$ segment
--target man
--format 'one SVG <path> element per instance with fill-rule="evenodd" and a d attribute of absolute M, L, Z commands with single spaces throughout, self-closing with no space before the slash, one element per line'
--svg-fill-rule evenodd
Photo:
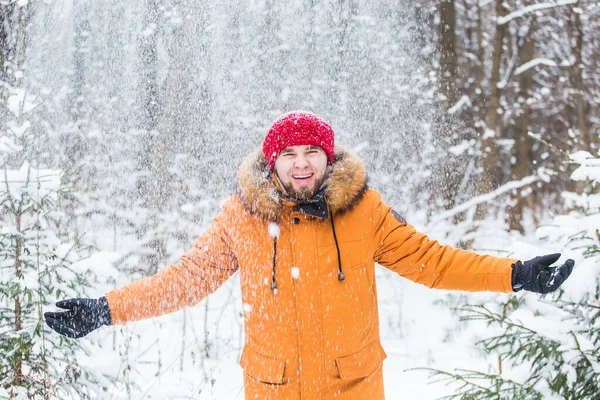
<path fill-rule="evenodd" d="M 513 259 L 492 257 L 443 246 L 417 231 L 383 201 L 379 193 L 368 188 L 364 164 L 358 156 L 342 148 L 334 148 L 334 133 L 331 127 L 316 115 L 306 112 L 292 112 L 279 117 L 268 130 L 262 149 L 248 156 L 238 170 L 238 194 L 230 198 L 208 229 L 179 261 L 155 275 L 110 292 L 100 299 L 70 299 L 56 303 L 67 312 L 45 314 L 47 324 L 58 332 L 69 337 L 80 337 L 103 325 L 120 324 L 172 312 L 197 303 L 214 291 L 239 269 L 245 316 L 245 346 L 240 362 L 244 373 L 246 399 L 384 399 L 382 363 L 386 356 L 380 344 L 375 274 L 376 262 L 404 277 L 432 288 L 473 291 L 512 292 L 522 290 L 547 293 L 557 289 L 571 273 L 575 262 L 568 260 L 564 265 L 550 267 L 561 255 L 548 255 L 524 262 Z"/>

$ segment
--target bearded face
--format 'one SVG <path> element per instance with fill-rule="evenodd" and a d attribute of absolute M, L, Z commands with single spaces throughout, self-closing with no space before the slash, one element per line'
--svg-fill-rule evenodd
<path fill-rule="evenodd" d="M 275 170 L 288 195 L 299 200 L 311 200 L 320 188 L 325 180 L 326 176 L 328 159 L 326 154 L 323 149 L 319 147 L 305 145 L 307 146 L 291 146 L 284 149 L 280 152 L 275 162 Z"/>

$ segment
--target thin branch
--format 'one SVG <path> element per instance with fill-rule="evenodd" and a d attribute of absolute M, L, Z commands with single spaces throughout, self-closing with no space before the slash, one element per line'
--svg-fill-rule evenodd
<path fill-rule="evenodd" d="M 535 4 L 530 6 L 524 7 L 505 16 L 497 18 L 497 25 L 503 25 L 507 23 L 516 18 L 519 18 L 539 10 L 547 9 L 562 6 L 576 4 L 578 3 L 578 0 L 563 0 L 553 3 L 543 3 Z"/>
<path fill-rule="evenodd" d="M 539 136 L 531 132 L 528 132 L 528 136 L 541 143 L 546 145 L 556 153 L 561 155 L 568 159 L 570 159 L 570 155 L 558 148 L 552 144 L 546 141 Z M 578 164 L 572 161 L 568 161 L 565 163 L 572 164 Z"/>
<path fill-rule="evenodd" d="M 434 225 L 444 220 L 462 212 L 466 211 L 476 205 L 488 202 L 503 194 L 529 185 L 541 179 L 541 177 L 537 175 L 532 175 L 517 181 L 510 181 L 491 192 L 471 198 L 471 199 L 447 211 L 440 213 L 434 218 L 432 220 L 431 224 Z"/>
<path fill-rule="evenodd" d="M 578 339 L 574 331 L 572 330 L 568 332 L 573 338 L 576 344 L 578 350 L 582 357 L 582 358 L 586 360 L 589 366 L 589 367 L 593 369 L 593 364 L 586 355 L 584 351 L 582 350 Z"/>

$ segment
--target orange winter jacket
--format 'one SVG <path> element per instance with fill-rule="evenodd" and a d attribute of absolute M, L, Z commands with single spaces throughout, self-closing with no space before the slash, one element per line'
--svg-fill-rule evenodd
<path fill-rule="evenodd" d="M 240 362 L 243 369 L 246 399 L 337 399 L 365 399 L 376 400 L 384 398 L 382 363 L 386 355 L 380 343 L 375 268 L 375 262 L 408 279 L 432 288 L 473 291 L 511 292 L 511 264 L 517 260 L 492 257 L 443 246 L 417 231 L 382 201 L 380 194 L 367 188 L 365 171 L 361 158 L 346 150 L 338 148 L 324 194 L 326 207 L 315 212 L 281 199 L 262 152 L 258 151 L 247 157 L 238 170 L 239 193 L 229 199 L 211 225 L 179 262 L 148 278 L 140 280 L 106 294 L 114 325 L 172 312 L 200 302 L 239 269 L 244 310 L 245 345 Z"/>

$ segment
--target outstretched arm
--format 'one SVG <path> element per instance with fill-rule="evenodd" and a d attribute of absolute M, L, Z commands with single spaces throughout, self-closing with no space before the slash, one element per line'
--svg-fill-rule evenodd
<path fill-rule="evenodd" d="M 218 217 L 207 230 L 196 242 L 193 249 L 183 255 L 178 263 L 170 266 L 151 277 L 139 280 L 119 289 L 108 292 L 106 296 L 111 312 L 113 324 L 123 324 L 127 322 L 158 316 L 176 311 L 185 307 L 195 305 L 223 284 L 237 269 L 237 259 L 231 250 L 229 238 Z"/>
<path fill-rule="evenodd" d="M 196 304 L 223 284 L 238 268 L 237 259 L 231 248 L 231 242 L 226 230 L 221 221 L 222 212 L 200 238 L 196 242 L 193 248 L 182 256 L 179 262 L 164 269 L 153 276 L 133 282 L 119 289 L 112 290 L 100 299 L 70 299 L 58 302 L 56 306 L 68 310 L 63 312 L 45 312 L 46 323 L 57 332 L 68 337 L 77 338 L 84 336 L 103 325 L 119 324 L 162 315 Z"/>
<path fill-rule="evenodd" d="M 379 199 L 373 213 L 375 225 L 376 251 L 374 257 L 375 261 L 404 277 L 432 288 L 469 291 L 514 292 L 522 289 L 542 293 L 546 293 L 556 290 L 567 278 L 573 269 L 574 261 L 569 259 L 564 265 L 553 267 L 552 263 L 556 262 L 560 255 L 539 257 L 525 262 L 510 258 L 502 258 L 485 255 L 441 245 L 436 241 L 417 231 L 410 225 L 395 216 L 393 210 Z"/>

